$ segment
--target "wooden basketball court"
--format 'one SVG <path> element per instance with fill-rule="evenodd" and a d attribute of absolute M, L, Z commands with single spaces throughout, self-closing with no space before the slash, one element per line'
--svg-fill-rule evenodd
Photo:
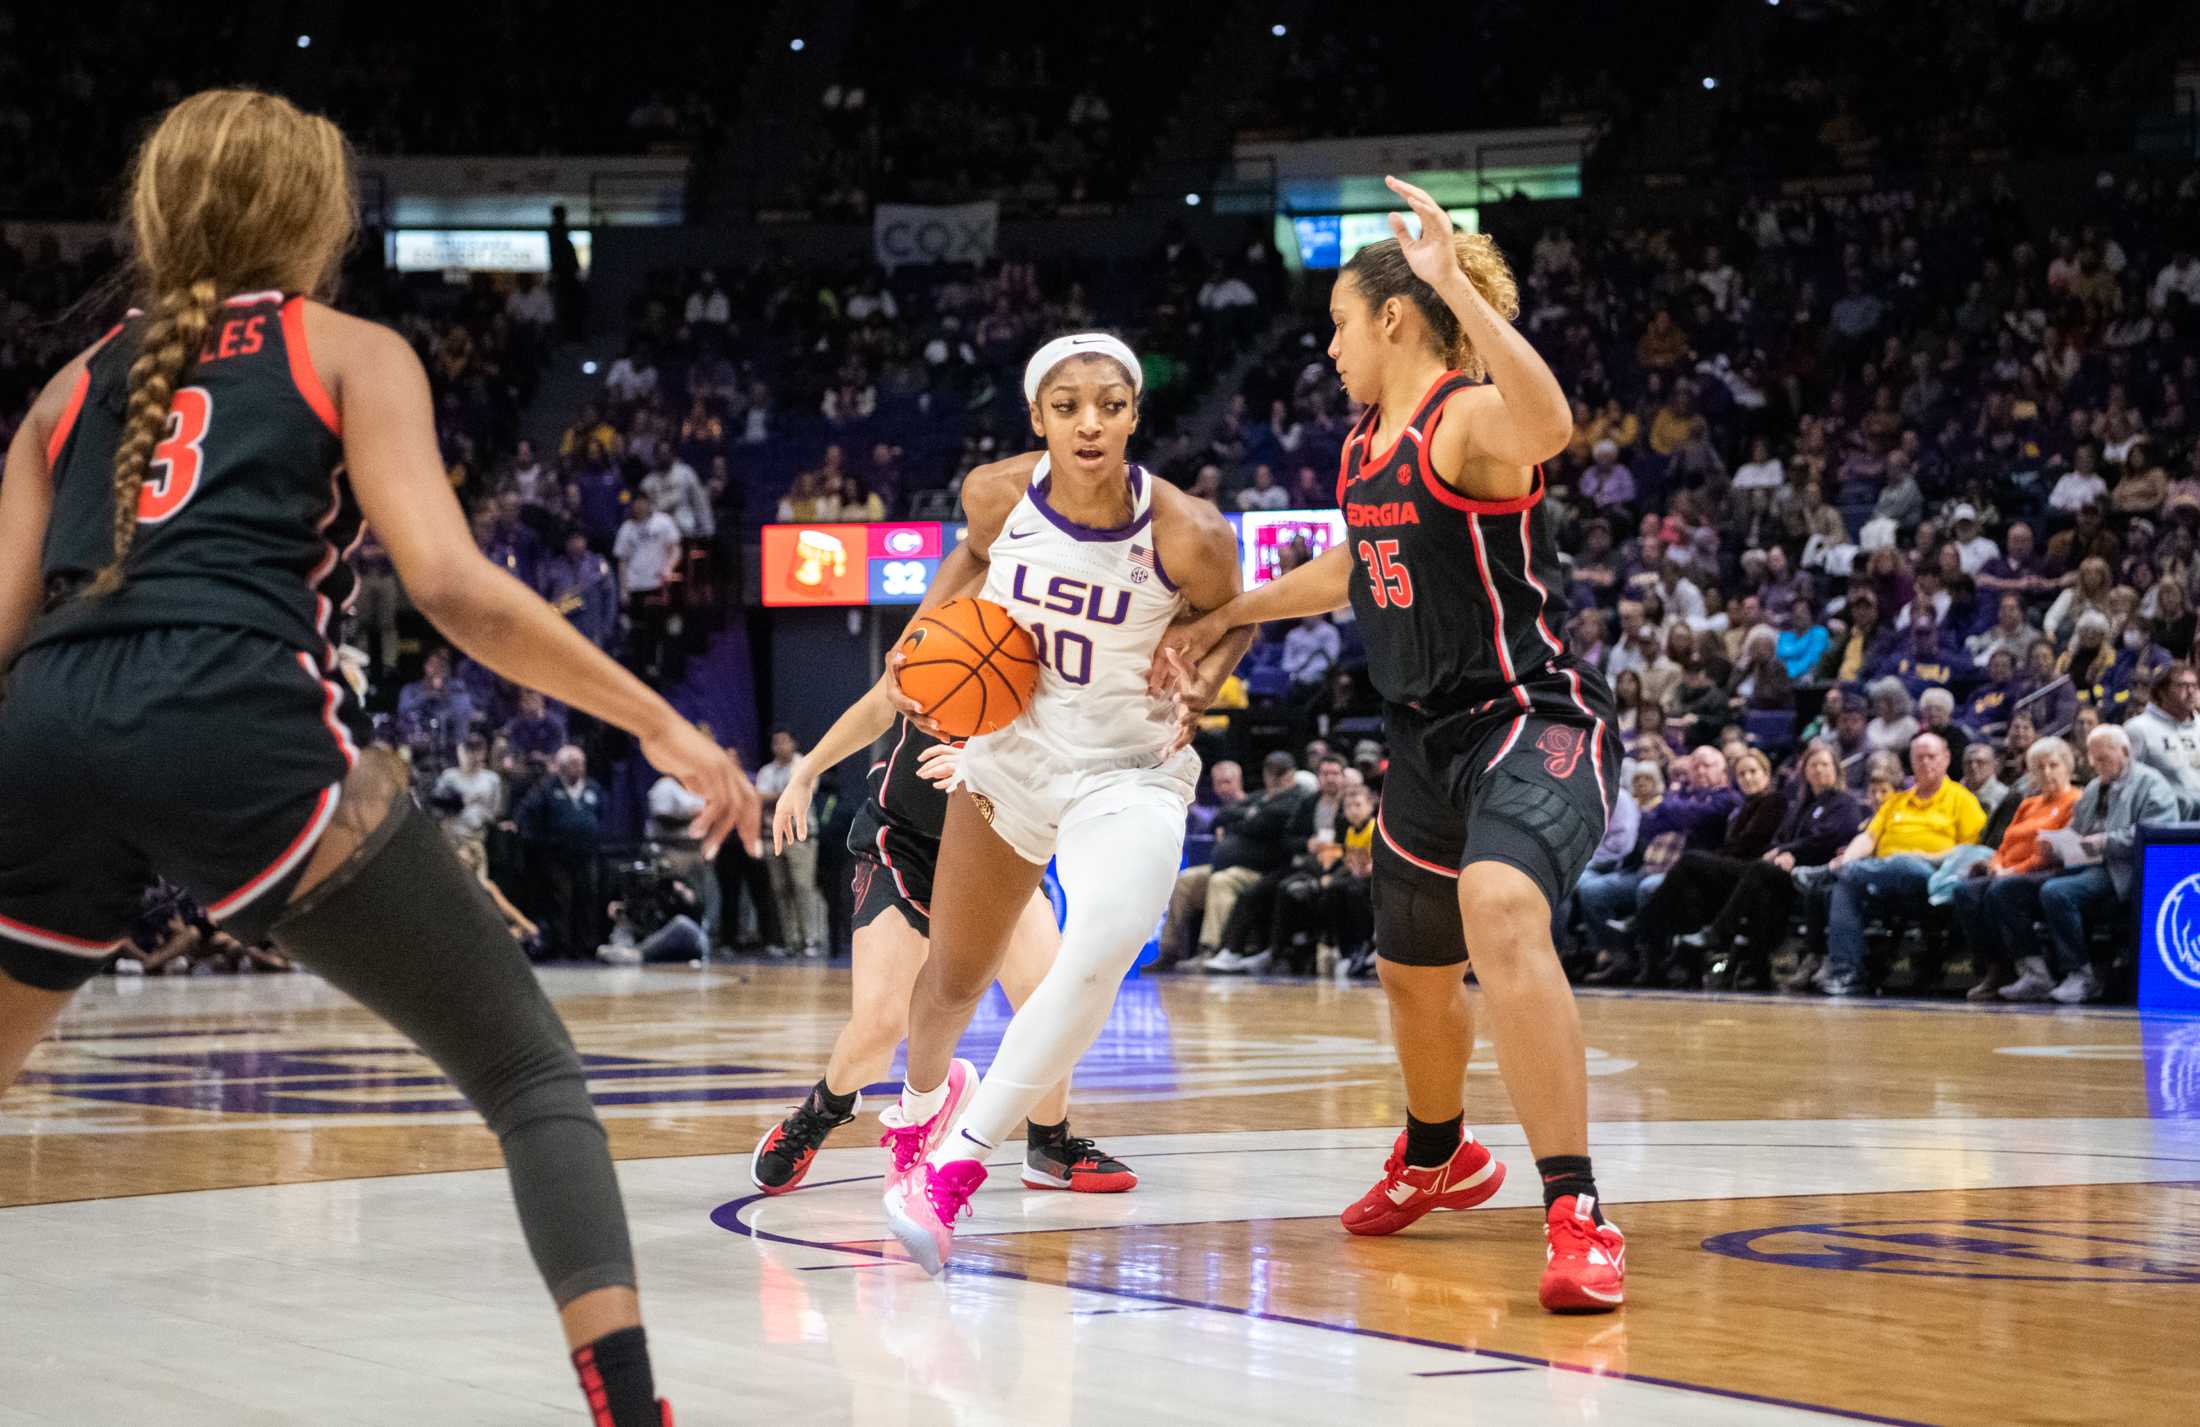
<path fill-rule="evenodd" d="M 800 1192 L 764 1201 L 746 1179 L 753 1141 L 816 1077 L 846 995 L 846 971 L 776 968 L 550 972 L 621 1160 L 660 1380 L 688 1425 L 727 1422 L 1738 1423 L 1821 1419 L 1953 1423 L 2188 1422 L 2200 1383 L 2189 1327 L 2200 1312 L 2200 1025 L 2127 1012 L 1649 995 L 1584 995 L 1596 1167 L 1630 1245 L 1630 1306 L 1614 1317 L 1552 1318 L 1533 1299 L 1542 1251 L 1534 1171 L 1485 1045 L 1471 1074 L 1469 1120 L 1512 1170 L 1492 1204 L 1376 1241 L 1345 1236 L 1334 1215 L 1377 1177 L 1402 1113 L 1380 994 L 1372 986 L 1208 980 L 1133 981 L 1077 1079 L 1074 1123 L 1140 1170 L 1139 1190 L 1116 1198 L 1023 1191 L 1007 1146 L 942 1280 L 903 1263 L 882 1222 L 872 1115 L 839 1132 Z M 14 1349 L 0 1423 L 569 1423 L 571 1386 L 551 1314 L 516 1228 L 492 1140 L 419 1055 L 313 977 L 96 982 L 0 1107 L 0 1340 Z M 996 997 L 965 1044 L 982 1066 L 1004 1022 Z"/>

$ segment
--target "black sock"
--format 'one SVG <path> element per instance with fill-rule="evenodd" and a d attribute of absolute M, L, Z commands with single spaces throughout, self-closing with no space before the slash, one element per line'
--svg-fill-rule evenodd
<path fill-rule="evenodd" d="M 1435 1167 L 1446 1163 L 1458 1150 L 1462 1142 L 1463 1112 L 1446 1121 L 1430 1123 L 1417 1120 L 1409 1112 L 1406 1133 L 1405 1163 L 1412 1167 Z"/>
<path fill-rule="evenodd" d="M 1058 1142 L 1067 1138 L 1068 1121 L 1066 1117 L 1063 1121 L 1052 1125 L 1042 1125 L 1035 1121 L 1027 1120 L 1027 1142 Z"/>
<path fill-rule="evenodd" d="M 573 1351 L 572 1358 L 591 1412 L 592 1427 L 659 1427 L 660 1421 L 644 1328 L 639 1326 L 618 1330 Z"/>
<path fill-rule="evenodd" d="M 821 1078 L 812 1090 L 811 1099 L 835 1119 L 846 1119 L 852 1115 L 859 1092 L 852 1091 L 844 1095 L 836 1095 L 830 1089 L 826 1080 Z"/>
<path fill-rule="evenodd" d="M 1589 1157 L 1561 1155 L 1541 1158 L 1536 1161 L 1543 1183 L 1544 1206 L 1546 1210 L 1558 1199 L 1567 1195 L 1588 1196 L 1591 1202 L 1591 1215 L 1597 1224 L 1603 1224 L 1604 1220 Z"/>

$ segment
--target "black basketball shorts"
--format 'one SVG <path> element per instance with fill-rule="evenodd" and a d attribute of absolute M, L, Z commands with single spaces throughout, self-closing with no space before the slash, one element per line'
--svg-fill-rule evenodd
<path fill-rule="evenodd" d="M 356 732 L 344 721 L 349 692 L 325 677 L 311 658 L 258 633 L 205 627 L 178 627 L 35 646 L 20 657 L 0 706 L 0 973 L 37 988 L 70 991 L 95 975 L 129 937 L 144 891 L 162 877 L 184 889 L 231 933 L 249 944 L 265 936 L 339 804 L 345 775 L 356 759 Z"/>
<path fill-rule="evenodd" d="M 1517 694 L 1445 714 L 1394 704 L 1386 709 L 1389 762 L 1378 811 L 1375 863 L 1378 901 L 1386 883 L 1425 896 L 1439 890 L 1456 904 L 1456 881 L 1462 869 L 1476 862 L 1505 863 L 1532 879 L 1552 908 L 1573 890 L 1604 832 L 1622 759 L 1608 689 L 1595 671 L 1553 670 L 1530 679 Z M 1464 942 L 1450 937 L 1415 936 L 1415 945 L 1382 946 L 1384 957 L 1406 964 L 1447 965 L 1467 959 Z"/>
<path fill-rule="evenodd" d="M 907 923 L 928 940 L 931 934 L 929 905 L 939 848 L 937 840 L 882 822 L 874 804 L 866 804 L 851 826 L 848 843 L 853 859 L 853 931 L 867 927 L 889 908 L 898 909 Z"/>

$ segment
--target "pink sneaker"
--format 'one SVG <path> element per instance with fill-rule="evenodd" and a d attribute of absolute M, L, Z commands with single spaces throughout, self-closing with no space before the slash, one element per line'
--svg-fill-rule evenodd
<path fill-rule="evenodd" d="M 922 1161 L 915 1171 L 893 1181 L 886 1192 L 884 1204 L 893 1232 L 912 1258 L 931 1275 L 939 1274 L 953 1251 L 953 1224 L 967 1211 L 969 1199 L 988 1175 L 983 1165 L 974 1160 L 954 1160 L 941 1167 Z"/>
<path fill-rule="evenodd" d="M 952 1062 L 946 1083 L 947 1095 L 939 1111 L 920 1125 L 909 1126 L 903 1122 L 901 1106 L 898 1100 L 881 1111 L 880 1124 L 886 1129 L 879 1143 L 892 1151 L 893 1163 L 886 1177 L 889 1187 L 899 1182 L 935 1148 L 953 1126 L 959 1112 L 979 1080 L 973 1063 L 959 1057 Z"/>

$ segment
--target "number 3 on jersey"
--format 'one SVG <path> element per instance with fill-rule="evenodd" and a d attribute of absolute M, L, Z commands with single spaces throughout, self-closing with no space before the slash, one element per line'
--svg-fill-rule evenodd
<path fill-rule="evenodd" d="M 1356 550 L 1368 573 L 1371 593 L 1378 607 L 1409 608 L 1414 598 L 1411 576 L 1398 556 L 1400 542 L 1394 538 L 1377 541 L 1362 540 Z"/>
<path fill-rule="evenodd" d="M 203 387 L 191 386 L 175 391 L 165 437 L 152 451 L 146 479 L 139 494 L 139 524 L 157 524 L 175 515 L 194 495 L 200 483 L 203 465 L 203 442 L 210 422 L 212 405 L 210 394 Z"/>

